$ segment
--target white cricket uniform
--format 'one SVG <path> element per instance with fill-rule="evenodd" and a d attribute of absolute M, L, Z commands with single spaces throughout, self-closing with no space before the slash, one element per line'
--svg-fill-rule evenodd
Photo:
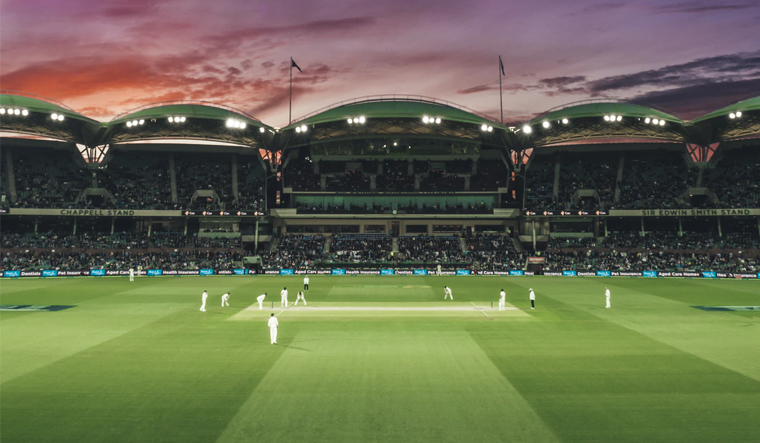
<path fill-rule="evenodd" d="M 200 309 L 200 311 L 204 312 L 206 311 L 205 307 L 208 296 L 208 294 L 205 290 L 202 295 L 202 305 Z"/>
<path fill-rule="evenodd" d="M 610 302 L 610 290 L 608 289 L 607 288 L 605 292 L 606 300 L 606 308 L 610 308 L 611 307 Z"/>
<path fill-rule="evenodd" d="M 437 267 L 437 275 L 441 276 L 442 268 L 440 264 L 438 264 Z"/>
<path fill-rule="evenodd" d="M 531 310 L 532 309 L 534 309 L 535 295 L 534 291 L 532 290 L 530 290 Z"/>
<path fill-rule="evenodd" d="M 230 295 L 229 293 L 226 293 L 222 295 L 221 302 L 222 303 L 221 305 L 222 307 L 226 306 L 230 306 L 228 302 Z"/>
<path fill-rule="evenodd" d="M 306 276 L 303 281 L 304 286 L 304 290 L 309 290 L 309 278 L 310 277 Z"/>
<path fill-rule="evenodd" d="M 505 299 L 506 295 L 505 291 L 501 291 L 500 293 L 499 306 L 499 311 L 504 311 L 505 309 Z"/>
<path fill-rule="evenodd" d="M 452 300 L 454 300 L 454 296 L 452 295 L 451 294 L 451 288 L 447 288 L 443 290 L 443 299 L 446 300 L 446 297 L 451 297 Z"/>
<path fill-rule="evenodd" d="M 278 319 L 276 317 L 272 316 L 269 320 L 268 322 L 268 326 L 270 330 L 270 340 L 271 344 L 276 344 L 277 342 Z"/>
<path fill-rule="evenodd" d="M 133 282 L 134 280 L 134 269 L 132 268 L 130 268 L 129 273 L 130 282 Z"/>
<path fill-rule="evenodd" d="M 263 302 L 266 296 L 267 295 L 263 294 L 259 296 L 258 295 L 257 300 L 259 304 L 259 308 L 260 310 L 263 309 Z"/>
<path fill-rule="evenodd" d="M 297 305 L 299 300 L 302 300 L 305 307 L 307 304 L 304 297 L 304 293 L 302 292 L 298 292 L 297 294 L 297 298 L 294 304 L 295 307 Z"/>
<path fill-rule="evenodd" d="M 281 291 L 281 307 L 287 307 L 288 305 L 288 291 L 284 289 L 284 290 Z"/>

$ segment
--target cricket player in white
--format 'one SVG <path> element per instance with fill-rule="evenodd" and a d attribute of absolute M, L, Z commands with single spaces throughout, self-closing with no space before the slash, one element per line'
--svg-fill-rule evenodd
<path fill-rule="evenodd" d="M 501 289 L 499 303 L 499 311 L 504 311 L 506 310 L 505 305 L 505 300 L 506 294 L 504 290 L 505 289 Z"/>
<path fill-rule="evenodd" d="M 267 294 L 265 293 L 257 297 L 257 300 L 259 304 L 259 309 L 262 310 L 263 308 L 263 302 Z"/>
<path fill-rule="evenodd" d="M 535 307 L 535 294 L 532 288 L 528 290 L 530 291 L 530 293 L 531 309 L 534 309 Z"/>
<path fill-rule="evenodd" d="M 205 307 L 208 296 L 208 294 L 206 290 L 205 289 L 202 295 L 202 305 L 200 309 L 201 312 L 206 312 L 206 311 Z"/>
<path fill-rule="evenodd" d="M 229 292 L 224 294 L 223 293 L 221 300 L 221 305 L 222 307 L 227 306 L 229 307 L 230 306 L 228 302 L 229 298 L 231 294 Z"/>
<path fill-rule="evenodd" d="M 294 304 L 295 307 L 297 305 L 299 300 L 302 300 L 305 307 L 307 304 L 304 297 L 304 293 L 302 292 L 298 292 L 297 294 L 297 298 Z"/>
<path fill-rule="evenodd" d="M 451 289 L 449 287 L 445 286 L 444 289 L 445 294 L 444 299 L 445 300 L 448 298 L 446 297 L 450 297 L 453 302 L 453 297 Z"/>
<path fill-rule="evenodd" d="M 607 288 L 609 287 L 605 287 L 606 304 L 606 308 L 610 308 L 611 307 L 610 302 L 610 290 Z"/>
<path fill-rule="evenodd" d="M 441 274 L 442 268 L 440 264 L 438 264 L 437 267 L 437 275 L 440 276 Z"/>
<path fill-rule="evenodd" d="M 134 268 L 130 268 L 129 271 L 129 281 L 132 282 L 134 281 Z"/>
<path fill-rule="evenodd" d="M 287 307 L 288 305 L 288 292 L 286 287 L 285 286 L 281 292 L 281 307 Z"/>
<path fill-rule="evenodd" d="M 271 344 L 277 344 L 277 335 L 278 323 L 278 319 L 276 318 L 274 313 L 272 313 L 270 318 L 268 321 L 268 326 L 270 330 L 270 338 Z"/>
<path fill-rule="evenodd" d="M 307 276 L 305 276 L 303 281 L 304 287 L 303 289 L 306 291 L 310 290 L 309 289 L 309 277 Z"/>

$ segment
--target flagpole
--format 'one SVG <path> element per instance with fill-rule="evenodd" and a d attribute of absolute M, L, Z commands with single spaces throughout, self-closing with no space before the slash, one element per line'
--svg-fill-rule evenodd
<path fill-rule="evenodd" d="M 290 61 L 291 61 L 289 70 L 290 72 L 290 78 L 289 97 L 289 124 L 293 123 L 292 122 L 292 73 L 293 61 L 291 56 Z"/>
<path fill-rule="evenodd" d="M 498 68 L 499 72 L 498 73 L 499 77 L 500 93 L 500 105 L 501 123 L 503 126 L 503 109 L 502 88 L 502 67 L 501 69 L 502 63 L 500 55 L 499 57 L 499 64 Z"/>

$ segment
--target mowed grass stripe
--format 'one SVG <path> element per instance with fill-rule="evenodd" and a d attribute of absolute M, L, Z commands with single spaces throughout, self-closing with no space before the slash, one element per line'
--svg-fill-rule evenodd
<path fill-rule="evenodd" d="M 0 437 L 2 441 L 111 442 L 157 441 L 172 442 L 213 442 L 284 350 L 269 345 L 265 326 L 223 321 L 222 315 L 189 311 L 182 311 L 70 356 L 3 385 L 3 425 Z"/>
<path fill-rule="evenodd" d="M 298 330 L 293 340 L 284 344 L 287 350 L 243 406 L 219 439 L 218 443 L 303 441 L 314 442 L 401 442 L 424 441 L 449 442 L 475 441 L 482 442 L 555 442 L 559 441 L 483 353 L 467 333 L 444 322 L 427 327 L 423 322 L 385 322 L 372 325 L 354 322 L 342 323 L 325 322 L 318 325 L 282 321 L 282 334 L 291 326 Z"/>

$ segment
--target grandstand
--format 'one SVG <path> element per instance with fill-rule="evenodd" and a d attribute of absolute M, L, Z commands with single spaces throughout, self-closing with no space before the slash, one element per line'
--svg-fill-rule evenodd
<path fill-rule="evenodd" d="M 450 103 L 424 97 L 382 96 L 346 101 L 308 115 L 279 130 L 239 110 L 213 103 L 170 102 L 137 108 L 106 123 L 97 122 L 58 103 L 7 90 L 0 97 L 2 133 L 2 265 L 4 270 L 84 269 L 125 269 L 141 265 L 184 270 L 250 268 L 251 272 L 349 267 L 369 270 L 443 267 L 446 271 L 530 272 L 588 270 L 688 270 L 746 273 L 757 272 L 760 197 L 760 98 L 745 100 L 692 121 L 641 104 L 611 100 L 586 101 L 559 107 L 521 124 L 505 126 L 484 115 Z M 115 256 L 103 259 L 103 251 L 113 251 Z"/>

